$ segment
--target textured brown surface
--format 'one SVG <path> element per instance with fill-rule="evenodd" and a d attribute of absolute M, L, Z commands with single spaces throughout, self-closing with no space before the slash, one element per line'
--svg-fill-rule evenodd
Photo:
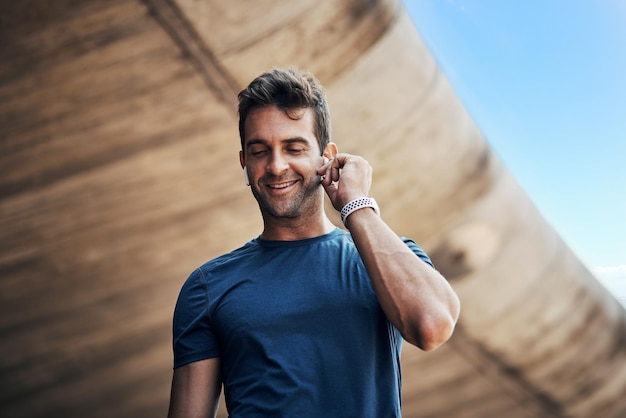
<path fill-rule="evenodd" d="M 126 417 L 166 415 L 171 373 L 170 320 L 179 287 L 194 266 L 244 243 L 261 231 L 257 206 L 241 181 L 234 95 L 256 75 L 271 66 L 294 65 L 314 71 L 328 89 L 333 118 L 333 136 L 341 150 L 365 155 L 376 169 L 373 190 L 388 223 L 401 235 L 411 236 L 427 250 L 461 296 L 463 309 L 458 331 L 447 345 L 430 354 L 407 346 L 403 354 L 404 410 L 405 417 L 617 417 L 626 415 L 626 317 L 623 309 L 591 276 L 546 223 L 492 152 L 451 90 L 397 1 L 325 0 L 276 1 L 186 0 L 30 0 L 0 4 L 0 417 Z"/>

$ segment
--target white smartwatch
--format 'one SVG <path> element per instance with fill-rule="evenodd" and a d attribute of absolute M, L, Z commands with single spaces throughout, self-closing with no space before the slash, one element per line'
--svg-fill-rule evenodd
<path fill-rule="evenodd" d="M 362 197 L 353 200 L 349 202 L 341 209 L 340 213 L 343 224 L 347 227 L 346 222 L 347 217 L 352 213 L 357 210 L 368 207 L 371 208 L 380 216 L 380 210 L 378 205 L 374 198 L 366 197 Z"/>

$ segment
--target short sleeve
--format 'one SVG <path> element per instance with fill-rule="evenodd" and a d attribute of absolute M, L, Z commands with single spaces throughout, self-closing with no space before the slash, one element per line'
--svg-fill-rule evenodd
<path fill-rule="evenodd" d="M 403 242 L 421 259 L 432 267 L 434 268 L 434 265 L 428 255 L 412 240 L 408 238 L 402 237 Z"/>
<path fill-rule="evenodd" d="M 218 356 L 220 355 L 218 342 L 213 330 L 209 313 L 209 293 L 203 272 L 199 268 L 191 274 L 182 287 L 176 305 L 173 318 L 173 335 L 174 369 L 186 364 Z"/>

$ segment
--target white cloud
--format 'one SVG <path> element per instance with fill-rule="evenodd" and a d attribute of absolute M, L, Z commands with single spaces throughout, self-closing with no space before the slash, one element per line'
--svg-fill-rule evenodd
<path fill-rule="evenodd" d="M 592 270 L 598 280 L 624 304 L 626 305 L 626 265 L 622 265 L 618 266 L 602 266 L 594 267 Z"/>

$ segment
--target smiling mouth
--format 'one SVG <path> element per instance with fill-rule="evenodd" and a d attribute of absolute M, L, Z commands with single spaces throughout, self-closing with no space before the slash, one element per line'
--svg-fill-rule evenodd
<path fill-rule="evenodd" d="M 288 181 L 290 182 L 286 182 L 271 184 L 267 184 L 267 187 L 271 188 L 276 190 L 283 189 L 287 188 L 295 184 L 298 181 Z"/>

